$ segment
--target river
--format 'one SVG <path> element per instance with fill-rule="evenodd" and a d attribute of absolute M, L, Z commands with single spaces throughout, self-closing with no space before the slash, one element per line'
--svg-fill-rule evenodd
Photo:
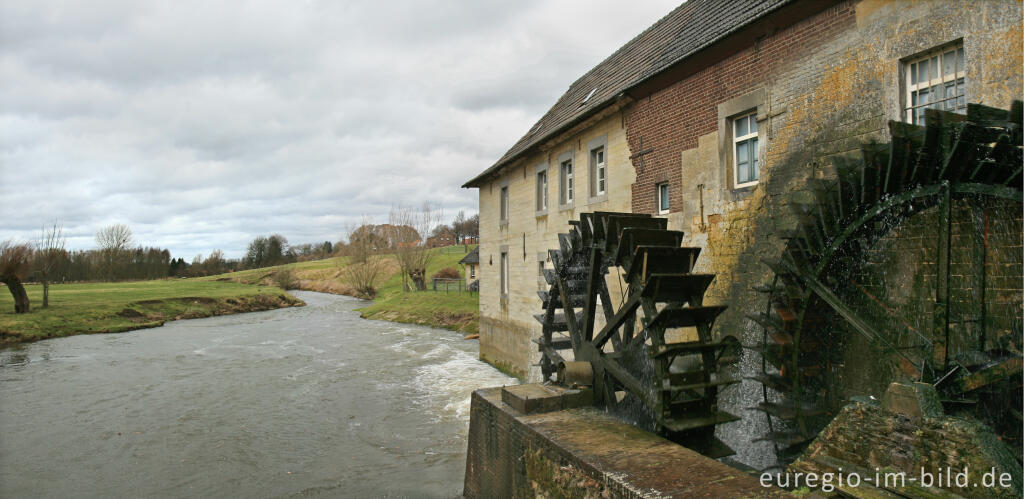
<path fill-rule="evenodd" d="M 471 391 L 478 388 L 517 382 L 477 359 L 477 343 L 447 330 L 361 319 L 354 309 L 366 303 L 349 297 L 295 291 L 307 307 L 174 322 L 159 328 L 116 334 L 89 335 L 49 340 L 0 350 L 0 497 L 456 497 L 462 490 Z"/>

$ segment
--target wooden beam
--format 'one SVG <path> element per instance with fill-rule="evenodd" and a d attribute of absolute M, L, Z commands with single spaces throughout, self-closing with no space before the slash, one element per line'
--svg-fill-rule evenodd
<path fill-rule="evenodd" d="M 623 305 L 611 320 L 608 321 L 604 327 L 594 339 L 595 346 L 600 349 L 604 344 L 628 318 L 630 318 L 637 307 L 639 306 L 641 293 L 638 292 L 633 294 Z"/>
<path fill-rule="evenodd" d="M 950 249 L 951 241 L 951 229 L 952 207 L 951 192 L 948 180 L 943 184 L 939 194 L 938 215 L 938 254 L 936 264 L 936 297 L 933 309 L 933 335 L 934 341 L 933 360 L 936 366 L 942 366 L 942 372 L 948 371 L 949 341 L 950 271 L 951 253 Z"/>

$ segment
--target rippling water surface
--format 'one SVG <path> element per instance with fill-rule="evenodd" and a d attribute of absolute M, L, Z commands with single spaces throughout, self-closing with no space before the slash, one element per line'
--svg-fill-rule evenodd
<path fill-rule="evenodd" d="M 516 383 L 477 359 L 477 344 L 449 331 L 362 319 L 353 310 L 365 302 L 338 296 L 297 291 L 307 307 L 169 323 L 161 328 L 117 334 L 79 336 L 45 341 L 0 351 L 0 497 L 174 497 L 178 496 L 311 497 L 453 497 L 461 493 L 469 415 L 469 394 L 476 388 Z"/>

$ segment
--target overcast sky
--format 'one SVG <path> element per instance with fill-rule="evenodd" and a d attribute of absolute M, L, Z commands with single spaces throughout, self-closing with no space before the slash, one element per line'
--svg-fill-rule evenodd
<path fill-rule="evenodd" d="M 95 231 L 114 222 L 130 225 L 137 244 L 169 248 L 174 256 L 187 259 L 221 248 L 230 257 L 240 257 L 253 236 L 280 232 L 293 244 L 340 239 L 346 225 L 367 214 L 384 223 L 392 203 L 439 202 L 449 220 L 457 211 L 477 212 L 477 192 L 459 185 L 496 161 L 547 109 L 575 79 L 673 8 L 672 1 L 474 1 L 406 1 L 156 2 L 124 1 L 54 2 L 0 1 L 0 239 L 33 240 L 43 225 L 58 219 L 68 231 L 70 249 L 93 248 Z"/>

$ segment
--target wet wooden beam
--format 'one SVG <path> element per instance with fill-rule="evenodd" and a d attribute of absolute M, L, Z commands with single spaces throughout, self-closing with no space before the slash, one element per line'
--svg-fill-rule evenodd
<path fill-rule="evenodd" d="M 995 365 L 980 370 L 961 379 L 959 383 L 960 387 L 963 392 L 968 392 L 1008 378 L 1012 376 L 1019 376 L 1024 365 L 1024 361 L 1020 358 L 1011 358 Z"/>
<path fill-rule="evenodd" d="M 949 321 L 950 275 L 950 258 L 952 206 L 949 184 L 945 182 L 939 194 L 938 215 L 938 249 L 936 265 L 936 296 L 933 309 L 933 338 L 934 344 L 933 359 L 935 366 L 941 366 L 944 372 L 948 370 Z"/>

